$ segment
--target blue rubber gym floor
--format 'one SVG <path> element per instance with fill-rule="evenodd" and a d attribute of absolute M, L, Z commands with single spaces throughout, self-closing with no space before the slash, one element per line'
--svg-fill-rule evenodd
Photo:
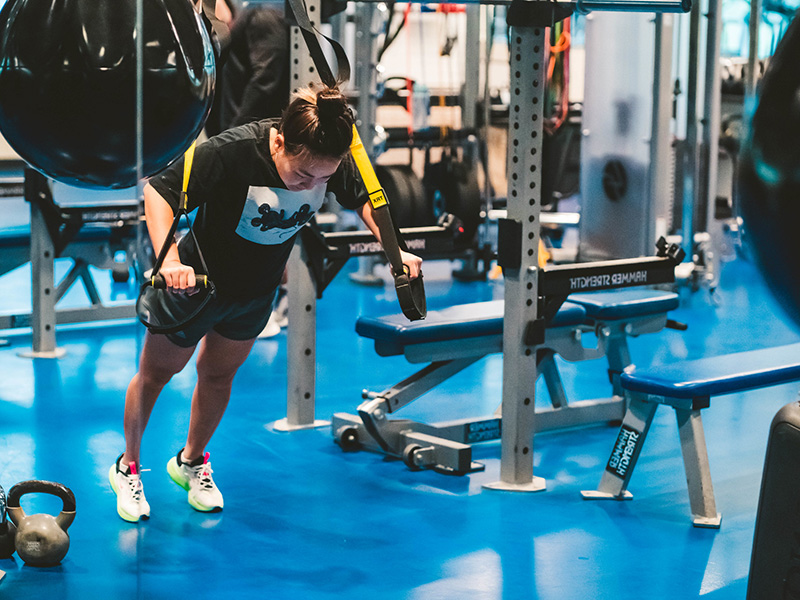
<path fill-rule="evenodd" d="M 9 342 L 0 352 L 0 482 L 7 490 L 18 481 L 36 478 L 62 482 L 74 490 L 78 514 L 70 529 L 71 549 L 59 567 L 26 567 L 18 557 L 1 561 L 0 598 L 141 599 L 210 598 L 438 600 L 620 600 L 677 599 L 740 600 L 744 598 L 768 427 L 777 409 L 796 398 L 799 385 L 787 385 L 715 399 L 703 415 L 718 509 L 723 515 L 721 530 L 692 528 L 675 417 L 671 408 L 659 409 L 630 486 L 633 502 L 586 502 L 579 491 L 596 487 L 618 429 L 602 426 L 536 435 L 534 447 L 535 474 L 547 480 L 547 491 L 533 494 L 486 491 L 480 485 L 499 479 L 499 441 L 476 446 L 475 459 L 486 463 L 486 471 L 461 477 L 408 470 L 402 462 L 366 452 L 342 453 L 327 428 L 289 433 L 276 432 L 271 424 L 286 415 L 286 333 L 258 343 L 236 379 L 229 410 L 209 448 L 217 482 L 226 497 L 223 513 L 196 513 L 165 471 L 166 462 L 184 442 L 194 377 L 191 365 L 166 388 L 152 416 L 143 446 L 143 478 L 153 517 L 135 526 L 119 520 L 106 472 L 123 448 L 122 417 L 125 388 L 135 371 L 143 330 L 134 321 L 58 329 L 57 341 L 67 354 L 59 360 L 21 358 L 17 353 L 30 348 L 30 334 L 0 332 Z M 689 325 L 687 332 L 668 330 L 631 340 L 633 362 L 643 366 L 800 341 L 745 258 L 724 265 L 717 294 L 681 289 L 682 306 L 670 316 Z M 318 302 L 317 419 L 356 410 L 363 388 L 381 390 L 417 370 L 402 358 L 378 358 L 370 341 L 356 336 L 353 323 L 360 314 L 382 315 L 397 310 L 393 289 L 359 286 L 346 275 L 357 265 L 353 260 Z M 397 415 L 437 421 L 490 414 L 500 401 L 502 359 L 498 354 L 480 361 Z M 431 263 L 426 267 L 429 309 L 502 297 L 502 282 L 461 283 L 451 280 L 449 263 Z M 571 399 L 596 398 L 610 393 L 603 361 L 559 365 Z M 0 278 L 0 312 L 29 310 L 29 267 L 21 267 Z M 27 512 L 58 512 L 61 503 L 52 496 L 28 495 L 22 501 Z M 131 290 L 106 278 L 102 293 L 120 299 Z M 84 300 L 78 288 L 64 302 L 78 305 Z M 57 272 L 63 273 L 70 261 L 58 261 Z M 548 402 L 541 385 L 538 400 Z"/>

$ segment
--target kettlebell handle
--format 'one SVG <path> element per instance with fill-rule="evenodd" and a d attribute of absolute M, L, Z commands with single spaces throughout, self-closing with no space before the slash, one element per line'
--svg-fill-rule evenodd
<path fill-rule="evenodd" d="M 65 532 L 75 518 L 76 502 L 73 492 L 63 484 L 59 483 L 41 480 L 29 480 L 18 483 L 11 488 L 8 493 L 6 506 L 9 515 L 16 525 L 27 516 L 20 505 L 20 499 L 23 495 L 31 493 L 45 493 L 57 496 L 62 499 L 62 511 L 56 518 L 57 523 Z"/>

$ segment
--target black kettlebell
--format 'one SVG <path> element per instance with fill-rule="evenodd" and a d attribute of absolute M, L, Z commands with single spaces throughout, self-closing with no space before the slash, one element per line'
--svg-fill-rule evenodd
<path fill-rule="evenodd" d="M 16 551 L 25 563 L 35 566 L 52 566 L 58 564 L 66 556 L 70 543 L 67 530 L 75 518 L 76 504 L 74 494 L 64 484 L 38 480 L 30 480 L 19 483 L 11 488 L 8 495 L 7 510 L 12 522 L 17 526 L 16 539 Z M 26 515 L 20 504 L 20 497 L 29 493 L 46 493 L 58 496 L 62 500 L 63 508 L 59 515 L 55 517 L 47 514 Z"/>
<path fill-rule="evenodd" d="M 0 559 L 6 558 L 10 558 L 13 554 L 15 550 L 15 538 L 16 528 L 13 523 L 8 522 L 6 511 L 6 497 L 4 489 L 0 485 Z"/>

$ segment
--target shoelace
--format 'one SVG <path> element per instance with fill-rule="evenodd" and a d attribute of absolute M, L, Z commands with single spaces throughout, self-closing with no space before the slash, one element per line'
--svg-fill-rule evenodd
<path fill-rule="evenodd" d="M 132 498 L 137 502 L 142 501 L 143 491 L 143 487 L 140 473 L 150 471 L 150 469 L 137 469 L 134 463 L 129 466 L 129 473 L 119 472 L 122 474 L 125 481 L 130 490 Z"/>
<path fill-rule="evenodd" d="M 199 483 L 200 487 L 209 490 L 214 489 L 214 484 L 211 477 L 213 470 L 209 462 L 191 468 L 194 474 L 193 476 Z"/>
<path fill-rule="evenodd" d="M 133 499 L 137 502 L 141 502 L 143 491 L 143 487 L 140 475 L 131 473 L 127 475 L 123 474 L 124 479 L 130 490 L 131 495 Z"/>

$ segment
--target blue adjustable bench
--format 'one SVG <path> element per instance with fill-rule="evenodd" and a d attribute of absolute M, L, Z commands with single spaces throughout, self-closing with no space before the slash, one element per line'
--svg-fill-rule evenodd
<path fill-rule="evenodd" d="M 22 224 L 0 231 L 0 276 L 30 261 L 31 265 L 31 284 L 33 292 L 33 310 L 29 313 L 0 314 L 0 330 L 30 326 L 33 332 L 32 345 L 35 356 L 55 356 L 54 325 L 134 317 L 133 302 L 117 302 L 110 306 L 103 303 L 90 266 L 111 270 L 115 281 L 129 281 L 131 260 L 136 250 L 136 231 L 139 221 L 139 205 L 136 199 L 99 204 L 73 203 L 67 206 L 56 205 L 43 189 L 34 194 L 41 202 L 28 203 L 30 215 L 28 224 Z M 91 306 L 77 308 L 58 308 L 57 304 L 79 279 L 83 285 Z M 72 259 L 73 265 L 60 281 L 54 281 L 54 260 L 61 257 Z M 125 250 L 126 261 L 118 263 L 115 259 L 115 252 Z M 78 190 L 72 193 L 85 195 L 87 190 Z M 53 290 L 45 294 L 43 290 Z"/>
<path fill-rule="evenodd" d="M 88 225 L 81 229 L 64 249 L 63 256 L 105 269 L 110 269 L 115 266 L 112 246 L 117 246 L 121 249 L 125 247 L 130 255 L 134 251 L 135 238 L 129 235 L 124 238 L 115 239 L 111 228 L 103 226 L 96 226 Z M 31 233 L 26 225 L 0 230 L 0 276 L 5 274 L 31 260 Z"/>
<path fill-rule="evenodd" d="M 629 404 L 623 422 L 597 490 L 581 492 L 585 499 L 613 499 L 624 500 L 633 498 L 627 488 L 657 408 L 662 404 L 675 408 L 694 526 L 718 528 L 722 519 L 716 508 L 702 423 L 701 410 L 710 406 L 710 399 L 713 397 L 792 382 L 800 381 L 800 344 L 782 346 L 719 356 L 642 369 L 628 367 L 619 379 L 629 398 Z"/>
<path fill-rule="evenodd" d="M 580 305 L 586 310 L 588 322 L 595 326 L 595 333 L 604 338 L 606 342 L 605 352 L 609 365 L 609 378 L 612 384 L 614 395 L 624 396 L 619 381 L 622 371 L 632 363 L 627 342 L 628 338 L 647 333 L 655 333 L 666 327 L 678 329 L 686 329 L 682 325 L 666 317 L 667 313 L 679 307 L 679 297 L 675 293 L 649 289 L 631 288 L 619 290 L 573 294 L 569 297 L 569 301 Z"/>
<path fill-rule="evenodd" d="M 466 473 L 484 468 L 471 460 L 471 444 L 500 438 L 501 417 L 497 415 L 487 419 L 451 422 L 437 425 L 387 418 L 392 414 L 488 354 L 502 352 L 504 303 L 499 300 L 461 305 L 430 312 L 424 321 L 410 322 L 401 315 L 359 318 L 356 325 L 357 334 L 374 340 L 376 352 L 381 356 L 404 356 L 411 363 L 429 363 L 424 368 L 385 391 L 365 394 L 357 416 L 339 412 L 333 416 L 332 426 L 335 439 L 345 450 L 365 448 L 401 457 L 410 468 L 430 467 L 452 473 Z M 547 388 L 553 409 L 537 410 L 535 427 L 537 431 L 594 423 L 620 421 L 624 415 L 625 403 L 621 391 L 608 399 L 568 403 L 555 360 L 555 354 L 574 362 L 608 356 L 611 381 L 617 387 L 620 372 L 630 363 L 627 342 L 627 336 L 661 330 L 667 323 L 666 312 L 678 306 L 677 294 L 651 290 L 621 290 L 614 293 L 577 294 L 562 304 L 555 316 L 546 324 L 544 343 L 537 347 L 538 370 Z M 597 344 L 592 347 L 583 347 L 582 334 L 588 332 L 597 334 Z"/>
<path fill-rule="evenodd" d="M 356 331 L 359 335 L 375 340 L 375 350 L 381 356 L 406 355 L 410 363 L 429 362 L 433 344 L 458 341 L 469 344 L 474 341 L 485 344 L 485 338 L 501 336 L 503 331 L 504 300 L 496 300 L 454 306 L 429 312 L 425 320 L 410 322 L 402 313 L 381 317 L 360 317 L 356 324 Z M 586 310 L 578 304 L 565 301 L 548 327 L 582 324 L 586 318 Z M 445 350 L 448 357 L 458 354 L 460 350 L 448 344 Z M 473 350 L 465 350 L 471 355 Z"/>

